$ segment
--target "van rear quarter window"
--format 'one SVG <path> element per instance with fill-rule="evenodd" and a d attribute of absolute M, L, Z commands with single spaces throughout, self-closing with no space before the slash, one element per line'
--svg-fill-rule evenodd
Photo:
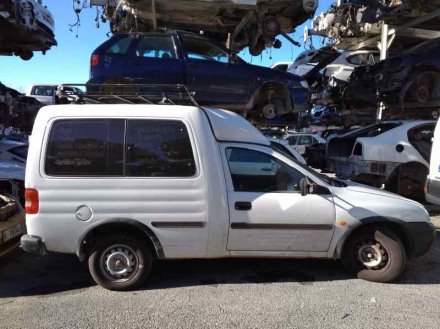
<path fill-rule="evenodd" d="M 167 120 L 129 120 L 127 127 L 127 147 L 126 172 L 127 176 L 146 177 L 190 177 L 195 175 L 196 171 L 193 153 L 187 129 L 183 122 Z"/>
<path fill-rule="evenodd" d="M 45 173 L 50 176 L 91 176 L 124 177 L 193 177 L 196 173 L 196 167 L 192 147 L 186 126 L 183 122 L 175 120 L 145 120 L 103 119 L 91 120 L 87 119 L 73 120 L 57 120 L 51 128 L 46 155 L 45 168 Z"/>
<path fill-rule="evenodd" d="M 125 124 L 125 120 L 58 120 L 53 125 L 50 134 L 45 165 L 45 171 L 47 175 L 56 176 L 123 176 L 123 170 L 124 136 Z"/>

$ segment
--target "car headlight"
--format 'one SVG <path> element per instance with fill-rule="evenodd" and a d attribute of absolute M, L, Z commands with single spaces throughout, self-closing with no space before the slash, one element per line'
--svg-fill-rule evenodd
<path fill-rule="evenodd" d="M 305 80 L 301 80 L 300 83 L 303 88 L 308 89 L 309 89 L 309 86 L 307 81 Z"/>

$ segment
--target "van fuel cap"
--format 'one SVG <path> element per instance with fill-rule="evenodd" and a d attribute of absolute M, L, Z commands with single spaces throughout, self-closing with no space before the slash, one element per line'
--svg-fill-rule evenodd
<path fill-rule="evenodd" d="M 76 212 L 76 217 L 78 220 L 85 221 L 89 220 L 92 216 L 93 214 L 91 209 L 87 206 L 83 205 L 78 208 Z"/>

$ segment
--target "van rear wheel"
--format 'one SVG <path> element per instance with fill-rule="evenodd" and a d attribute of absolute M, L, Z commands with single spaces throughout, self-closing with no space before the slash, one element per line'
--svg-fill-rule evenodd
<path fill-rule="evenodd" d="M 118 235 L 113 235 L 107 237 L 100 241 L 88 259 L 89 270 L 95 282 L 106 289 L 119 291 L 133 289 L 139 286 L 144 282 L 151 270 L 152 264 L 152 255 L 145 241 L 137 237 Z"/>
<path fill-rule="evenodd" d="M 401 240 L 395 233 L 388 229 L 380 227 L 366 229 L 359 232 L 350 238 L 343 250 L 342 261 L 346 268 L 353 273 L 359 278 L 369 281 L 386 283 L 396 281 L 401 275 L 405 268 L 407 259 L 405 249 Z"/>

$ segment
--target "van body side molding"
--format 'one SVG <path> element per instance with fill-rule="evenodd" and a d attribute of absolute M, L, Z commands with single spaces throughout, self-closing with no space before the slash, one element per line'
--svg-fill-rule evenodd
<path fill-rule="evenodd" d="M 280 230 L 333 230 L 334 225 L 317 224 L 315 225 L 303 224 L 263 224 L 243 223 L 240 222 L 231 224 L 231 229 L 257 229 Z"/>
<path fill-rule="evenodd" d="M 151 225 L 156 228 L 202 228 L 206 226 L 206 222 L 152 222 Z"/>

